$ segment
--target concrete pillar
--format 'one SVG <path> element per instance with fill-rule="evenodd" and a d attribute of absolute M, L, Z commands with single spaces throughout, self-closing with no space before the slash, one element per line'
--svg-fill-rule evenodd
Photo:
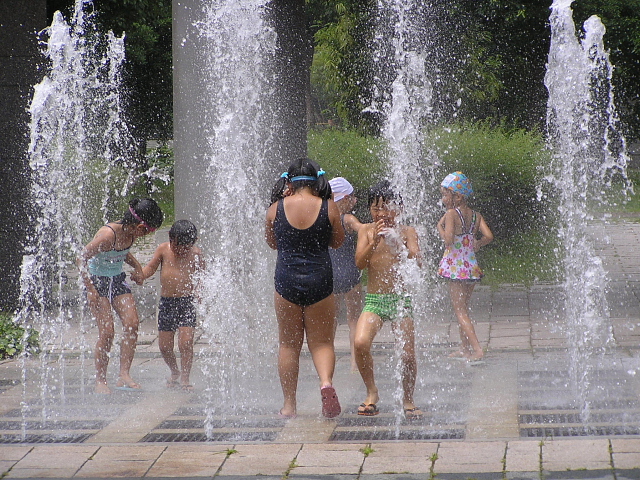
<path fill-rule="evenodd" d="M 195 218 L 194 213 L 202 211 L 203 207 L 200 186 L 206 188 L 207 156 L 210 148 L 206 140 L 210 135 L 213 112 L 206 112 L 207 82 L 205 56 L 206 43 L 194 23 L 202 21 L 203 4 L 209 0 L 173 0 L 174 131 L 175 181 L 175 206 L 176 218 Z M 277 48 L 276 57 L 271 65 L 273 82 L 275 120 L 269 126 L 272 136 L 269 146 L 265 145 L 264 158 L 274 163 L 273 172 L 278 171 L 294 159 L 307 154 L 306 136 L 307 132 L 305 95 L 309 87 L 309 70 L 312 56 L 311 41 L 307 33 L 304 0 L 273 0 L 267 5 L 265 21 L 277 32 Z M 263 197 L 268 198 L 268 191 Z"/>
<path fill-rule="evenodd" d="M 27 158 L 29 117 L 26 111 L 32 96 L 32 87 L 42 79 L 37 65 L 42 58 L 39 52 L 36 33 L 47 26 L 46 0 L 1 0 L 0 5 L 0 176 L 2 186 L 0 190 L 0 273 L 0 310 L 10 310 L 16 308 L 19 292 L 19 280 L 24 242 L 30 226 L 29 188 L 30 184 Z"/>
<path fill-rule="evenodd" d="M 204 0 L 173 0 L 172 6 L 173 14 L 173 66 L 174 156 L 175 160 L 174 179 L 175 191 L 174 195 L 176 219 L 193 217 L 193 212 L 199 212 L 202 207 L 194 192 L 202 190 L 197 186 L 203 179 L 206 172 L 208 147 L 207 140 L 211 126 L 207 121 L 206 103 L 204 100 L 208 95 L 205 79 L 205 59 L 203 54 L 206 44 L 193 23 L 201 20 Z"/>

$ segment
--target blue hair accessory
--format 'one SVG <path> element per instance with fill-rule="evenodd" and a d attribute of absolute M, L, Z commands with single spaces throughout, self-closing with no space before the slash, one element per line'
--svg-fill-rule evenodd
<path fill-rule="evenodd" d="M 307 180 L 313 181 L 317 180 L 317 178 L 312 176 L 297 176 L 290 179 L 291 182 Z"/>
<path fill-rule="evenodd" d="M 288 172 L 283 172 L 285 173 L 282 173 L 280 177 L 283 178 L 288 178 L 289 174 Z"/>
<path fill-rule="evenodd" d="M 320 169 L 317 174 L 317 177 L 319 177 L 325 174 L 326 172 L 322 169 Z"/>

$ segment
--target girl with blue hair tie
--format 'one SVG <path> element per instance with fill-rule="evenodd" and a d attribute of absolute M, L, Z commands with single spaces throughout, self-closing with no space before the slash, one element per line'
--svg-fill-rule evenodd
<path fill-rule="evenodd" d="M 338 208 L 331 198 L 331 188 L 323 170 L 314 162 L 304 157 L 292 163 L 276 184 L 272 192 L 272 204 L 267 211 L 265 233 L 267 244 L 278 252 L 275 273 L 275 288 L 274 301 L 279 333 L 278 369 L 285 403 L 279 413 L 282 418 L 292 418 L 296 416 L 296 397 L 299 367 L 299 358 L 305 335 L 315 368 L 319 376 L 323 415 L 329 419 L 339 415 L 341 408 L 332 382 L 335 366 L 335 354 L 334 345 L 336 306 L 333 291 L 333 271 L 328 249 L 340 247 L 345 237 Z"/>
<path fill-rule="evenodd" d="M 469 312 L 469 303 L 475 284 L 481 280 L 483 273 L 479 266 L 475 253 L 493 240 L 493 235 L 489 227 L 480 213 L 472 210 L 467 204 L 467 199 L 474 192 L 470 181 L 461 171 L 447 175 L 441 184 L 442 202 L 447 210 L 437 224 L 438 231 L 445 244 L 445 250 L 438 269 L 438 275 L 449 280 L 450 295 L 454 312 L 458 320 L 461 343 L 459 351 L 452 353 L 449 357 L 477 363 L 483 358 L 484 353 L 479 343 Z"/>

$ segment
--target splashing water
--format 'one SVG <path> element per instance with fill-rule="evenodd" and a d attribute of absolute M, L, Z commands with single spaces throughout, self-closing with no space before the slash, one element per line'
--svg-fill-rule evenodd
<path fill-rule="evenodd" d="M 387 145 L 389 177 L 394 189 L 404 198 L 403 214 L 398 221 L 416 227 L 424 259 L 423 271 L 435 271 L 436 245 L 428 240 L 436 222 L 437 209 L 431 202 L 433 197 L 431 193 L 436 188 L 432 166 L 421 162 L 422 156 L 430 157 L 424 149 L 424 129 L 432 117 L 432 81 L 426 69 L 428 26 L 425 22 L 429 17 L 424 10 L 430 8 L 421 2 L 410 0 L 379 0 L 378 5 L 379 15 L 375 38 L 374 64 L 379 83 L 376 87 L 378 92 L 386 92 L 370 110 L 381 114 L 385 120 L 381 131 Z M 412 295 L 416 321 L 425 316 L 435 302 L 434 292 L 415 262 L 404 258 L 399 267 L 403 285 L 397 287 L 408 291 Z M 397 341 L 395 352 L 396 356 L 395 374 L 397 378 L 395 395 L 396 405 L 402 405 L 403 395 L 400 358 L 404 345 Z M 400 434 L 401 411 L 396 409 L 396 435 Z M 416 323 L 416 332 L 425 331 Z"/>
<path fill-rule="evenodd" d="M 43 33 L 47 37 L 43 54 L 49 63 L 47 75 L 35 88 L 29 112 L 31 116 L 29 155 L 32 185 L 31 189 L 32 209 L 35 225 L 23 259 L 21 278 L 21 307 L 16 315 L 18 322 L 34 326 L 40 333 L 40 342 L 43 347 L 39 369 L 32 377 L 41 379 L 41 414 L 44 422 L 53 414 L 49 407 L 64 404 L 64 351 L 76 347 L 85 352 L 84 338 L 67 335 L 72 320 L 85 319 L 73 304 L 80 298 L 80 283 L 68 282 L 67 272 L 75 270 L 75 259 L 91 231 L 105 221 L 112 193 L 118 189 L 124 194 L 131 180 L 127 168 L 118 170 L 115 166 L 126 166 L 134 145 L 123 120 L 120 96 L 121 69 L 124 58 L 124 37 L 116 38 L 111 32 L 105 37 L 96 34 L 92 18 L 85 13 L 87 2 L 77 1 L 72 19 L 68 24 L 60 12 L 55 12 L 52 24 Z M 23 401 L 23 415 L 28 407 Z M 26 378 L 26 367 L 23 361 L 23 371 Z M 59 356 L 57 363 L 50 360 Z"/>
<path fill-rule="evenodd" d="M 555 0 L 551 8 L 551 42 L 545 84 L 549 92 L 547 122 L 549 143 L 554 155 L 553 172 L 550 180 L 557 186 L 559 197 L 560 236 L 564 250 L 564 280 L 566 325 L 570 348 L 572 377 L 582 406 L 582 420 L 586 423 L 589 419 L 589 396 L 593 363 L 589 361 L 593 356 L 604 352 L 603 348 L 610 344 L 613 338 L 605 295 L 607 280 L 601 259 L 596 255 L 592 240 L 588 234 L 588 225 L 594 218 L 591 212 L 593 201 L 604 202 L 601 192 L 603 184 L 611 186 L 612 179 L 617 173 L 625 179 L 626 157 L 623 138 L 617 133 L 611 81 L 612 68 L 603 45 L 604 26 L 596 16 L 592 17 L 584 24 L 585 34 L 581 43 L 577 38 L 570 6 L 573 0 Z"/>
<path fill-rule="evenodd" d="M 211 1 L 205 7 L 202 22 L 197 25 L 200 33 L 206 40 L 206 75 L 208 79 L 208 111 L 213 116 L 209 120 L 214 127 L 207 141 L 209 150 L 206 155 L 207 174 L 200 188 L 202 211 L 194 221 L 200 223 L 204 247 L 209 257 L 201 311 L 205 329 L 214 355 L 202 363 L 207 380 L 207 409 L 206 432 L 210 438 L 212 416 L 232 413 L 251 414 L 260 395 L 257 380 L 273 376 L 276 343 L 272 300 L 273 288 L 272 273 L 274 256 L 264 241 L 265 192 L 269 192 L 276 178 L 274 167 L 264 160 L 264 152 L 270 141 L 271 107 L 268 63 L 275 51 L 276 34 L 264 21 L 266 1 L 258 0 L 240 3 L 231 0 L 218 2 Z"/>

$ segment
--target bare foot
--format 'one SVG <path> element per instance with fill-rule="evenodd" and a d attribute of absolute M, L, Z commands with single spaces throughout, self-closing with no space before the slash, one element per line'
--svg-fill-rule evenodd
<path fill-rule="evenodd" d="M 131 377 L 126 378 L 122 377 L 120 377 L 117 382 L 116 385 L 116 389 L 141 389 L 140 385 L 135 382 Z"/>
<path fill-rule="evenodd" d="M 95 386 L 95 393 L 103 395 L 107 395 L 112 393 L 110 389 L 106 383 L 103 383 L 97 382 Z"/>
<path fill-rule="evenodd" d="M 194 389 L 193 385 L 189 384 L 182 384 L 181 387 L 181 389 L 183 392 L 192 393 Z"/>
<path fill-rule="evenodd" d="M 479 352 L 476 352 L 468 357 L 468 360 L 469 362 L 482 360 L 484 356 L 484 353 L 481 349 Z"/>
<path fill-rule="evenodd" d="M 460 350 L 449 354 L 448 357 L 449 358 L 456 359 L 460 358 L 463 359 L 467 357 L 468 355 L 464 352 Z"/>
<path fill-rule="evenodd" d="M 296 418 L 297 415 L 295 410 L 291 410 L 283 408 L 279 410 L 278 416 L 281 418 L 287 419 L 291 419 Z"/>

